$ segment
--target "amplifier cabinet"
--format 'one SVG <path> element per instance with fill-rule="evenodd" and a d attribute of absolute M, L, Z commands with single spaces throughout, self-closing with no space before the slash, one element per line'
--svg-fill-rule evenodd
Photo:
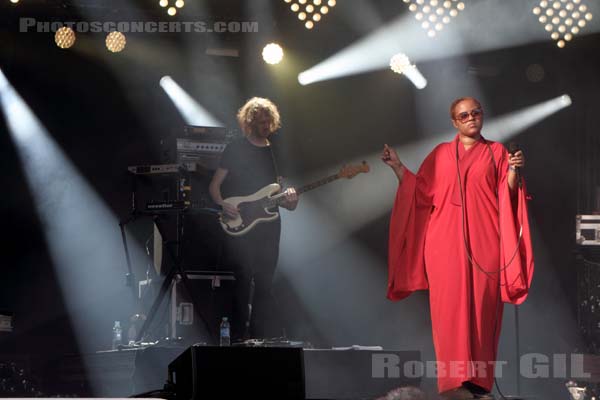
<path fill-rule="evenodd" d="M 587 246 L 600 246 L 600 215 L 576 215 L 576 243 L 580 245 Z"/>

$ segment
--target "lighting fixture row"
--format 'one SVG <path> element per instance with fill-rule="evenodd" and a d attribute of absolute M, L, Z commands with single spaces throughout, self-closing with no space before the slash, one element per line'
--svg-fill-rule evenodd
<path fill-rule="evenodd" d="M 173 2 L 168 0 L 159 0 L 159 3 L 160 7 L 168 9 L 167 10 L 167 14 L 171 16 L 172 16 L 176 15 L 177 11 L 177 9 L 183 8 L 185 4 L 184 0 L 177 0 Z M 175 5 L 170 5 L 173 4 Z"/>
<path fill-rule="evenodd" d="M 284 2 L 290 4 L 290 9 L 295 13 L 296 13 L 299 20 L 304 21 L 304 25 L 306 29 L 312 29 L 315 25 L 315 24 L 322 20 L 323 16 L 329 13 L 330 9 L 336 6 L 336 0 L 284 0 Z"/>
<path fill-rule="evenodd" d="M 587 5 L 580 0 L 557 0 L 551 1 L 545 0 L 541 0 L 538 5 L 531 10 L 538 18 L 539 23 L 543 25 L 545 30 L 550 33 L 551 38 L 556 41 L 557 47 L 563 48 L 567 42 L 571 41 L 575 35 L 579 33 L 593 17 L 592 13 L 588 9 Z"/>
<path fill-rule="evenodd" d="M 64 26 L 56 31 L 55 36 L 55 42 L 58 47 L 63 49 L 67 49 L 73 46 L 76 41 L 76 34 L 70 27 Z M 112 52 L 120 52 L 125 48 L 126 42 L 125 34 L 117 31 L 113 31 L 106 36 L 105 43 L 108 50 Z"/>
<path fill-rule="evenodd" d="M 429 37 L 434 38 L 445 26 L 451 22 L 452 18 L 456 17 L 459 13 L 465 9 L 465 3 L 459 0 L 402 0 L 409 5 L 409 11 L 415 13 L 415 19 L 421 23 L 421 27 L 426 30 Z"/>

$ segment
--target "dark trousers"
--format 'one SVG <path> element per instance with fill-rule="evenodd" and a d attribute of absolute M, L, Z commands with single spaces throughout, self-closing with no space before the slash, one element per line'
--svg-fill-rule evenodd
<path fill-rule="evenodd" d="M 281 227 L 279 218 L 275 221 L 257 224 L 249 233 L 240 237 L 228 237 L 226 242 L 228 257 L 231 263 L 236 279 L 234 310 L 232 317 L 232 339 L 237 339 L 278 337 L 282 335 L 282 328 L 277 305 L 272 293 L 272 283 L 279 255 L 279 243 Z M 252 299 L 252 307 L 251 314 L 248 304 Z"/>

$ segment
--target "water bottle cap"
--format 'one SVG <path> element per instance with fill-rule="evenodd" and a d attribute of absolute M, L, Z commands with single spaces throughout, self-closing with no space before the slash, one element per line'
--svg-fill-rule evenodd
<path fill-rule="evenodd" d="M 224 321 L 228 321 L 228 317 L 223 317 L 222 320 Z"/>
<path fill-rule="evenodd" d="M 120 321 L 115 321 L 115 327 L 120 327 Z"/>

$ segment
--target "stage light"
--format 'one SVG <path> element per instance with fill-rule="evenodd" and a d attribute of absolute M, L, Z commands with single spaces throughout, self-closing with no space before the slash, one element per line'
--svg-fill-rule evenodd
<path fill-rule="evenodd" d="M 298 74 L 298 82 L 303 86 L 308 84 L 312 82 L 313 81 L 309 78 L 309 74 L 305 73 L 307 72 L 303 72 Z"/>
<path fill-rule="evenodd" d="M 69 27 L 64 26 L 56 31 L 55 36 L 55 42 L 57 46 L 63 49 L 67 49 L 73 46 L 76 40 L 76 36 L 74 31 Z"/>
<path fill-rule="evenodd" d="M 264 47 L 262 52 L 262 56 L 265 62 L 272 65 L 280 63 L 283 58 L 283 49 L 278 44 L 274 43 L 269 43 Z"/>
<path fill-rule="evenodd" d="M 304 21 L 305 28 L 310 30 L 314 27 L 316 23 L 322 20 L 324 15 L 328 13 L 331 8 L 335 7 L 337 1 L 333 0 L 328 0 L 326 5 L 322 5 L 324 0 L 313 0 L 312 4 L 305 0 L 295 0 L 298 2 L 293 2 L 290 7 L 293 12 L 298 14 L 297 16 L 300 21 Z M 284 0 L 285 3 L 291 3 L 293 0 Z M 300 9 L 302 4 L 302 10 Z"/>
<path fill-rule="evenodd" d="M 107 35 L 106 40 L 106 46 L 109 51 L 114 52 L 118 52 L 122 51 L 125 47 L 126 43 L 126 39 L 123 33 L 117 31 L 113 31 Z"/>
<path fill-rule="evenodd" d="M 194 126 L 219 127 L 224 127 L 223 123 L 218 120 L 206 109 L 195 100 L 176 82 L 169 76 L 164 76 L 160 79 L 159 84 L 172 101 L 184 120 L 186 124 Z"/>
<path fill-rule="evenodd" d="M 185 1 L 183 0 L 176 0 L 173 5 L 173 3 L 170 4 L 169 0 L 159 0 L 159 3 L 160 7 L 168 9 L 167 10 L 167 14 L 170 16 L 175 16 L 177 13 L 177 9 L 182 9 L 185 5 Z"/>
<path fill-rule="evenodd" d="M 555 1 L 551 3 L 545 0 L 541 0 L 539 4 L 531 10 L 534 15 L 541 15 L 538 19 L 546 31 L 550 33 L 551 39 L 555 40 L 558 48 L 564 48 L 567 42 L 573 39 L 573 35 L 579 33 L 580 29 L 586 26 L 586 22 L 593 18 L 592 12 L 588 12 L 588 7 L 579 0 L 567 0 Z M 552 24 L 547 23 L 549 18 L 550 16 Z M 566 28 L 573 26 L 572 28 Z"/>
<path fill-rule="evenodd" d="M 400 53 L 393 56 L 390 61 L 390 68 L 396 73 L 405 75 L 418 89 L 423 89 L 427 86 L 427 81 L 416 67 L 415 65 L 411 64 L 409 58 L 404 54 Z"/>
<path fill-rule="evenodd" d="M 460 11 L 465 10 L 465 4 L 457 0 L 445 0 L 441 7 L 438 0 L 429 0 L 429 4 L 422 0 L 404 0 L 404 2 L 409 4 L 409 10 L 415 14 L 415 19 L 419 21 L 426 19 L 430 22 L 435 24 L 433 27 L 429 24 L 422 23 L 421 27 L 427 31 L 427 35 L 431 38 L 435 37 L 437 33 L 443 29 L 444 25 L 436 23 L 440 18 L 444 24 L 448 24 L 451 20 L 452 17 L 456 17 Z"/>
<path fill-rule="evenodd" d="M 565 94 L 561 96 L 560 99 L 561 104 L 566 107 L 571 105 L 572 103 L 571 97 L 567 94 Z"/>
<path fill-rule="evenodd" d="M 15 4 L 19 3 L 19 0 L 10 0 L 11 2 L 11 3 Z"/>
<path fill-rule="evenodd" d="M 393 71 L 397 73 L 402 74 L 406 68 L 410 67 L 410 61 L 408 57 L 406 55 L 402 54 L 398 54 L 394 56 L 393 56 L 390 62 L 390 66 L 392 70 Z"/>

